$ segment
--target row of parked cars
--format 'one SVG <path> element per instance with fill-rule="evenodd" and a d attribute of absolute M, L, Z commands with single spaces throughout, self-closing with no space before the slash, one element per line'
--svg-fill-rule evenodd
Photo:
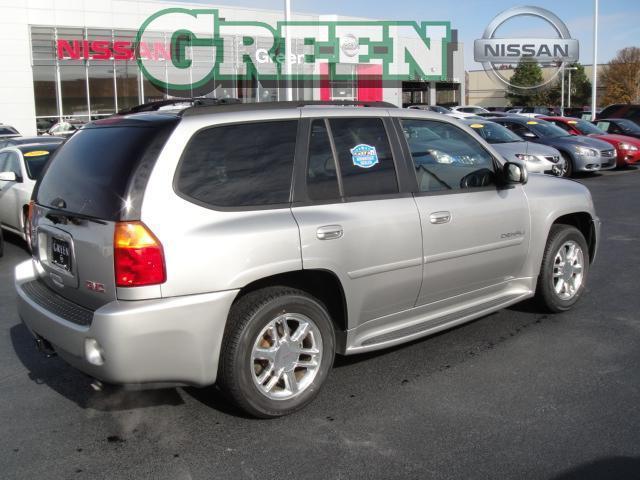
<path fill-rule="evenodd" d="M 21 162 L 19 172 L 6 171 L 8 190 L 38 168 L 27 160 L 42 157 L 42 169 L 23 219 L 25 235 L 33 255 L 15 270 L 18 312 L 42 351 L 59 356 L 97 381 L 149 388 L 172 385 L 206 386 L 215 383 L 243 410 L 257 417 L 276 417 L 297 411 L 315 398 L 328 375 L 336 354 L 348 355 L 390 347 L 438 332 L 535 296 L 542 308 L 556 313 L 570 309 L 584 293 L 590 266 L 596 255 L 601 227 L 588 188 L 550 175 L 529 175 L 528 168 L 538 163 L 555 176 L 567 175 L 567 166 L 558 169 L 563 154 L 544 146 L 541 139 L 570 138 L 573 153 L 601 166 L 604 151 L 615 150 L 609 143 L 568 133 L 549 122 L 520 116 L 460 121 L 443 115 L 379 103 L 313 105 L 297 102 L 256 106 L 191 103 L 163 110 L 130 112 L 90 123 L 64 142 L 52 156 L 43 145 L 18 145 L 0 150 Z M 607 152 L 608 168 L 615 168 L 615 154 Z M 495 148 L 512 144 L 509 156 Z"/>
<path fill-rule="evenodd" d="M 546 173 L 568 177 L 578 173 L 591 172 L 616 168 L 623 168 L 640 162 L 640 126 L 630 119 L 624 118 L 602 118 L 594 122 L 578 118 L 547 115 L 531 112 L 526 113 L 490 112 L 480 107 L 468 106 L 456 107 L 450 110 L 439 107 L 416 105 L 409 108 L 433 111 L 459 119 L 473 128 L 508 159 L 525 162 L 529 172 Z"/>

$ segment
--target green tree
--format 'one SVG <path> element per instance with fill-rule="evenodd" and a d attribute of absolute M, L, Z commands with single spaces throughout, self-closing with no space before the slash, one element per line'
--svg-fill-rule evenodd
<path fill-rule="evenodd" d="M 506 97 L 512 105 L 523 106 L 534 106 L 539 104 L 539 95 L 537 89 L 525 90 L 516 87 L 530 87 L 540 85 L 543 81 L 543 77 L 542 70 L 538 63 L 532 59 L 522 58 L 519 62 L 510 80 L 510 85 L 507 90 Z"/>
<path fill-rule="evenodd" d="M 574 107 L 581 107 L 590 104 L 592 86 L 585 73 L 584 66 L 579 63 L 575 63 L 567 66 L 567 68 L 575 68 L 578 70 L 571 70 L 571 105 Z M 559 72 L 555 80 L 547 87 L 538 92 L 538 98 L 540 101 L 540 105 L 555 106 L 561 106 L 561 90 L 562 76 Z M 569 75 L 569 70 L 566 70 L 564 79 L 565 85 L 565 106 L 568 107 Z"/>

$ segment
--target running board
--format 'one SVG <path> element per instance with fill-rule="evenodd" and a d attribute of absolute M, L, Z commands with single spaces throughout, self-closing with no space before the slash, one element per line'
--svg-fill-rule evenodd
<path fill-rule="evenodd" d="M 486 315 L 531 297 L 534 292 L 521 290 L 506 296 L 502 296 L 440 316 L 436 313 L 431 312 L 417 316 L 410 325 L 396 330 L 387 330 L 379 335 L 365 336 L 361 343 L 356 343 L 347 347 L 345 354 L 352 354 L 385 348 L 404 343 L 419 338 L 431 335 L 441 331 Z"/>

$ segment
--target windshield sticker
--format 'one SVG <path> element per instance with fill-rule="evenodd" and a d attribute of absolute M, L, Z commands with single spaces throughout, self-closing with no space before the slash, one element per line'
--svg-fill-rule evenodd
<path fill-rule="evenodd" d="M 484 125 L 476 123 L 472 124 L 471 123 L 470 127 L 476 129 L 484 128 Z"/>
<path fill-rule="evenodd" d="M 352 160 L 354 165 L 361 168 L 370 168 L 374 166 L 379 163 L 376 147 L 364 144 L 360 144 L 349 150 L 352 155 Z"/>
<path fill-rule="evenodd" d="M 37 151 L 33 151 L 25 153 L 24 154 L 23 156 L 26 157 L 33 157 L 40 156 L 49 155 L 50 151 L 38 150 Z"/>
<path fill-rule="evenodd" d="M 536 125 L 539 123 L 536 121 L 528 121 L 527 124 L 530 125 Z"/>

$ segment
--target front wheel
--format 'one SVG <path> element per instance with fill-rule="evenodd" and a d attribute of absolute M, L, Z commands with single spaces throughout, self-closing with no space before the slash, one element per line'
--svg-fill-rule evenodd
<path fill-rule="evenodd" d="M 537 286 L 536 296 L 539 302 L 547 309 L 553 312 L 560 312 L 568 310 L 577 302 L 584 292 L 589 269 L 589 253 L 586 241 L 581 232 L 574 227 L 566 225 L 553 225 L 550 231 L 543 258 Z"/>
<path fill-rule="evenodd" d="M 222 389 L 241 409 L 256 417 L 269 418 L 286 415 L 304 407 L 316 397 L 332 365 L 335 353 L 335 341 L 332 323 L 326 308 L 322 303 L 305 292 L 287 287 L 269 287 L 249 293 L 241 298 L 233 305 L 227 323 L 220 360 L 218 383 Z"/>
<path fill-rule="evenodd" d="M 574 170 L 573 166 L 573 162 L 570 156 L 566 154 L 562 153 L 562 157 L 564 161 L 560 174 L 561 177 L 568 178 L 572 177 Z"/>

